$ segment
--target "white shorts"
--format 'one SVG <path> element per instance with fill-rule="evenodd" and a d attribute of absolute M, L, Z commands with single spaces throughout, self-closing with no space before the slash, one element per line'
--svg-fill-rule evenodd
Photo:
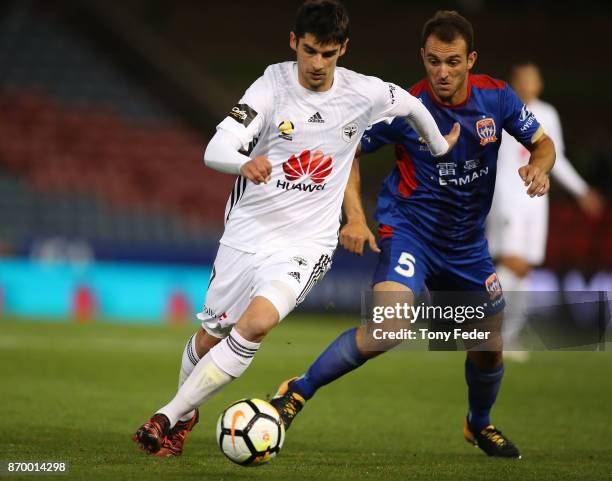
<path fill-rule="evenodd" d="M 219 338 L 225 338 L 244 312 L 254 297 L 261 296 L 269 300 L 279 312 L 279 321 L 288 315 L 295 306 L 302 302 L 313 287 L 320 281 L 331 266 L 331 258 L 333 253 L 316 248 L 294 247 L 259 253 L 249 253 L 221 244 L 216 257 L 203 309 L 196 317 L 202 321 L 202 327 L 210 334 Z"/>
<path fill-rule="evenodd" d="M 503 256 L 517 256 L 523 258 L 531 265 L 536 266 L 542 264 L 545 258 L 548 228 L 548 199 L 544 197 L 529 198 L 523 191 L 519 190 L 511 195 L 506 195 L 504 191 L 496 190 L 491 210 L 487 219 L 487 236 L 490 254 L 494 259 Z"/>

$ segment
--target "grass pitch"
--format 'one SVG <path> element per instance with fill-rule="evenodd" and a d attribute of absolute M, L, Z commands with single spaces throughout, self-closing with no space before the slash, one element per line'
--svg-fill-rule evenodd
<path fill-rule="evenodd" d="M 280 456 L 266 466 L 247 469 L 230 463 L 217 448 L 213 431 L 218 415 L 227 404 L 241 397 L 262 397 L 272 394 L 281 380 L 301 372 L 337 334 L 356 321 L 293 315 L 269 336 L 246 374 L 211 400 L 203 409 L 200 423 L 188 440 L 182 458 L 158 459 L 141 454 L 129 438 L 136 428 L 175 393 L 181 350 L 194 327 L 154 327 L 99 324 L 85 325 L 0 321 L 0 411 L 2 415 L 0 444 L 1 460 L 69 460 L 71 473 L 62 479 L 103 480 L 268 480 L 429 480 L 506 480 L 593 480 L 612 479 L 612 354 L 594 352 L 534 353 L 528 364 L 507 364 L 504 382 L 492 419 L 523 451 L 523 460 L 490 459 L 462 439 L 462 424 L 466 409 L 466 390 L 463 378 L 463 354 L 443 352 L 395 352 L 384 355 L 322 390 L 311 400 L 292 426 Z M 33 479 L 10 474 L 6 479 Z"/>

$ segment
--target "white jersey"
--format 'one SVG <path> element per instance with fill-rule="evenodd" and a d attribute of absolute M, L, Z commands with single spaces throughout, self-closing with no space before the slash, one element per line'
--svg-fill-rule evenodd
<path fill-rule="evenodd" d="M 490 213 L 487 219 L 487 235 L 491 254 L 495 257 L 506 255 L 514 255 L 524 258 L 533 265 L 541 264 L 544 260 L 548 227 L 548 195 L 531 198 L 526 194 L 527 188 L 518 173 L 518 169 L 529 162 L 530 152 L 510 135 L 504 132 L 498 156 L 498 167 L 494 197 Z M 565 155 L 561 126 L 558 114 L 552 105 L 539 100 L 534 100 L 528 104 L 529 110 L 533 113 L 555 145 L 556 155 L 556 162 L 551 174 L 553 178 L 558 181 L 569 191 L 575 195 L 582 195 L 587 191 L 588 185 L 575 170 Z"/>
<path fill-rule="evenodd" d="M 226 206 L 225 219 L 225 231 L 219 243 L 247 252 L 256 252 L 290 246 L 314 245 L 326 250 L 332 250 L 336 247 L 344 192 L 357 146 L 365 129 L 380 118 L 397 116 L 400 96 L 410 96 L 407 92 L 392 84 L 342 68 L 336 68 L 333 86 L 325 92 L 314 92 L 303 87 L 298 80 L 297 64 L 292 61 L 269 66 L 261 77 L 254 82 L 228 116 L 216 128 L 228 130 L 242 140 L 244 151 L 252 158 L 264 155 L 272 164 L 271 180 L 266 184 L 257 185 L 239 176 Z"/>

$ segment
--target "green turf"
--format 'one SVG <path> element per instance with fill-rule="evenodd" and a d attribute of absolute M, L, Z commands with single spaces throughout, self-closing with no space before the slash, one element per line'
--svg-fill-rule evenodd
<path fill-rule="evenodd" d="M 612 479 L 612 355 L 608 353 L 535 353 L 528 364 L 508 364 L 502 390 L 493 419 L 517 444 L 525 454 L 522 461 L 491 459 L 462 440 L 461 427 L 466 408 L 462 353 L 393 352 L 381 357 L 323 390 L 308 405 L 290 430 L 282 454 L 270 464 L 256 468 L 244 468 L 231 464 L 218 450 L 213 434 L 217 416 L 225 405 L 241 397 L 264 397 L 274 391 L 280 380 L 302 371 L 316 354 L 350 323 L 320 316 L 313 318 L 293 316 L 270 335 L 247 373 L 203 408 L 201 422 L 188 441 L 182 458 L 156 459 L 140 453 L 130 440 L 131 433 L 174 393 L 181 350 L 193 327 L 188 328 L 0 322 L 0 400 L 1 426 L 0 459 L 67 460 L 72 464 L 69 479 L 98 480 L 240 480 L 244 479 L 287 480 L 335 479 L 384 480 L 445 480 L 504 479 L 523 480 Z"/>

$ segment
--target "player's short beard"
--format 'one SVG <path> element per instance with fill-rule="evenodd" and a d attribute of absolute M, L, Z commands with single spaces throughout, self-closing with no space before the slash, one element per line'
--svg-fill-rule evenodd
<path fill-rule="evenodd" d="M 448 95 L 441 95 L 440 93 L 436 92 L 436 94 L 440 100 L 441 101 L 444 103 L 451 103 L 453 96 L 457 93 L 458 89 L 457 90 Z"/>

